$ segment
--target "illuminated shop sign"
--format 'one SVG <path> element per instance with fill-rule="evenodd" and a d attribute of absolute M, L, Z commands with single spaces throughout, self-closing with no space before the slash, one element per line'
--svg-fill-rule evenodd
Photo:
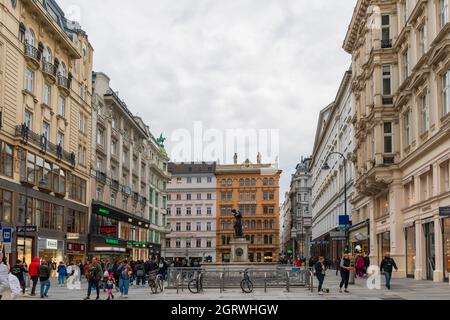
<path fill-rule="evenodd" d="M 112 244 L 117 245 L 119 244 L 119 240 L 115 239 L 105 239 L 105 243 L 108 244 Z"/>
<path fill-rule="evenodd" d="M 100 229 L 100 233 L 105 234 L 113 234 L 117 233 L 117 227 L 113 226 L 111 227 L 101 227 Z"/>
<path fill-rule="evenodd" d="M 99 208 L 98 211 L 100 213 L 108 215 L 110 214 L 110 211 L 106 209 L 102 208 Z"/>

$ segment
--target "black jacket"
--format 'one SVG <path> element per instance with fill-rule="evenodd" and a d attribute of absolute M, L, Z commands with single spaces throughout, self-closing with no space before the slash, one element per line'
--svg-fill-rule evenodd
<path fill-rule="evenodd" d="M 23 281 L 24 279 L 24 273 L 25 273 L 29 272 L 23 267 L 25 266 L 17 264 L 12 268 L 11 273 L 19 279 L 19 281 Z"/>
<path fill-rule="evenodd" d="M 382 261 L 380 266 L 380 270 L 388 273 L 392 273 L 394 267 L 396 270 L 398 269 L 396 264 L 394 260 L 391 258 L 385 257 Z"/>
<path fill-rule="evenodd" d="M 317 275 L 321 274 L 325 274 L 326 266 L 324 261 L 323 265 L 319 260 L 314 266 L 314 267 L 316 274 Z"/>

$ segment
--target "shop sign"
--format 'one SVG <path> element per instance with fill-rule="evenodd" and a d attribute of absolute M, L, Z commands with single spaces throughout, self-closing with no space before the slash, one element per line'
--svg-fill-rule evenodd
<path fill-rule="evenodd" d="M 6 244 L 10 244 L 12 241 L 12 228 L 5 228 L 3 229 L 2 230 L 2 241 Z"/>
<path fill-rule="evenodd" d="M 98 211 L 100 213 L 108 215 L 110 214 L 110 211 L 106 209 L 102 208 L 99 208 Z"/>
<path fill-rule="evenodd" d="M 46 239 L 46 249 L 53 250 L 57 250 L 58 248 L 58 240 L 50 239 Z"/>
<path fill-rule="evenodd" d="M 107 251 L 122 252 L 126 252 L 126 249 L 125 248 L 109 247 L 96 247 L 95 250 L 97 252 Z"/>
<path fill-rule="evenodd" d="M 76 233 L 67 233 L 67 235 L 66 239 L 71 240 L 78 240 L 80 238 L 80 234 Z"/>
<path fill-rule="evenodd" d="M 439 212 L 440 216 L 450 216 L 450 207 L 441 207 L 440 209 L 439 207 Z"/>
<path fill-rule="evenodd" d="M 117 239 L 105 239 L 105 243 L 108 244 L 120 245 L 119 244 L 119 240 Z"/>
<path fill-rule="evenodd" d="M 111 227 L 101 227 L 100 229 L 100 233 L 105 234 L 113 234 L 117 233 L 117 227 L 113 226 Z"/>
<path fill-rule="evenodd" d="M 85 245 L 83 244 L 72 243 L 68 243 L 67 246 L 67 250 L 69 251 L 80 252 L 84 252 L 85 250 Z"/>
<path fill-rule="evenodd" d="M 144 242 L 127 242 L 127 245 L 130 246 L 144 246 L 147 244 Z"/>
<path fill-rule="evenodd" d="M 16 229 L 17 233 L 33 233 L 37 232 L 37 226 L 33 226 L 32 225 L 28 226 L 17 226 Z"/>

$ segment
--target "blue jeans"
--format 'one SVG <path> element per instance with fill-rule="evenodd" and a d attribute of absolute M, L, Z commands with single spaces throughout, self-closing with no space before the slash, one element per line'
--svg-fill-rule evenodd
<path fill-rule="evenodd" d="M 58 275 L 58 281 L 59 285 L 64 285 L 65 279 L 65 275 L 61 273 Z"/>
<path fill-rule="evenodd" d="M 391 285 L 392 273 L 386 272 L 384 272 L 385 277 L 386 281 L 386 286 L 389 290 L 391 287 Z"/>
<path fill-rule="evenodd" d="M 40 284 L 40 293 L 41 297 L 43 296 L 47 296 L 50 286 L 50 280 L 48 279 L 43 281 L 41 279 Z"/>
<path fill-rule="evenodd" d="M 131 280 L 127 279 L 126 280 L 121 278 L 119 280 L 119 288 L 121 293 L 126 296 L 128 295 L 129 285 L 130 285 L 130 281 Z"/>

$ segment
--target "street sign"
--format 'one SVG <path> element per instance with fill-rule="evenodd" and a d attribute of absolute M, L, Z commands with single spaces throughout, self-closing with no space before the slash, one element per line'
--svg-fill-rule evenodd
<path fill-rule="evenodd" d="M 347 215 L 342 215 L 340 216 L 339 217 L 339 225 L 344 226 L 349 225 L 349 216 Z"/>
<path fill-rule="evenodd" d="M 11 254 L 12 252 L 12 247 L 11 243 L 5 243 L 3 247 L 4 249 L 5 254 Z"/>
<path fill-rule="evenodd" d="M 37 232 L 37 226 L 33 226 L 29 225 L 31 226 L 17 226 L 16 228 L 16 232 L 19 233 L 25 233 L 23 232 L 29 233 L 33 233 Z"/>
<path fill-rule="evenodd" d="M 334 241 L 337 238 L 345 238 L 346 234 L 345 236 L 345 230 L 344 232 L 342 231 L 332 231 L 330 232 L 330 236 Z"/>
<path fill-rule="evenodd" d="M 12 241 L 12 228 L 5 228 L 3 229 L 2 230 L 2 241 L 6 244 L 10 244 Z"/>

